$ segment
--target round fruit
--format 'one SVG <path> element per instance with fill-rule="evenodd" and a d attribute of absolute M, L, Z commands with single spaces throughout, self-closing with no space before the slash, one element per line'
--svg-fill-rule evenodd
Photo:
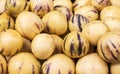
<path fill-rule="evenodd" d="M 51 35 L 44 33 L 37 35 L 32 41 L 31 47 L 32 51 L 33 54 L 39 59 L 44 59 L 42 60 L 49 58 L 53 53 L 55 49 L 55 45 L 54 40 Z"/>
<path fill-rule="evenodd" d="M 76 65 L 76 74 L 108 74 L 108 68 L 107 64 L 103 59 L 102 61 L 101 57 L 98 57 L 100 56 L 96 53 L 93 53 L 89 54 L 79 59 Z"/>
<path fill-rule="evenodd" d="M 40 63 L 31 53 L 23 52 L 18 54 L 17 54 L 10 58 L 12 59 L 9 60 L 8 67 L 8 73 L 11 74 L 39 74 L 40 73 L 40 69 L 41 67 Z"/>
<path fill-rule="evenodd" d="M 42 20 L 44 23 L 45 28 L 44 31 L 48 33 L 59 35 L 60 35 L 64 34 L 67 30 L 67 20 L 63 14 L 58 11 L 52 11 L 48 13 L 42 18 Z"/>
<path fill-rule="evenodd" d="M 97 20 L 99 15 L 98 16 L 98 12 L 97 9 L 93 6 L 84 6 L 80 8 L 78 8 L 75 10 L 74 11 L 75 14 L 79 14 L 84 16 L 90 20 L 88 21 L 92 21 Z"/>
<path fill-rule="evenodd" d="M 105 7 L 102 11 L 101 9 L 100 15 L 100 19 L 103 21 L 108 18 L 120 18 L 120 7 L 116 6 L 109 6 Z"/>
<path fill-rule="evenodd" d="M 48 59 L 48 60 L 44 62 L 42 66 L 42 70 L 43 74 L 75 74 L 75 64 L 74 63 L 70 58 L 63 54 L 57 54 L 55 55 L 54 55 Z"/>
<path fill-rule="evenodd" d="M 1 14 L 0 17 L 0 32 L 5 30 L 8 29 L 13 29 L 14 27 L 14 22 L 11 16 L 10 16 L 6 13 L 5 12 Z"/>
<path fill-rule="evenodd" d="M 16 19 L 15 29 L 24 37 L 31 40 L 38 34 L 43 31 L 44 27 L 42 20 L 39 18 L 40 17 L 35 14 L 36 13 L 26 11 L 21 13 L 20 13 L 18 17 Z"/>
<path fill-rule="evenodd" d="M 109 32 L 105 34 L 100 38 L 100 41 L 99 39 L 97 47 L 98 53 L 106 62 L 112 63 L 116 63 L 120 61 L 120 46 L 119 48 L 120 40 L 120 33 L 118 32 Z"/>
<path fill-rule="evenodd" d="M 17 31 L 12 29 L 7 29 L 9 30 L 2 31 L 0 34 L 0 53 L 4 55 L 5 56 L 11 56 L 17 53 L 18 52 L 19 52 L 23 45 L 23 40 L 21 36 Z"/>
<path fill-rule="evenodd" d="M 98 41 L 102 35 L 109 31 L 108 27 L 101 21 L 97 20 L 95 21 L 93 21 L 89 23 L 84 27 L 82 32 L 86 37 L 90 43 L 91 45 L 96 46 L 98 42 Z"/>
<path fill-rule="evenodd" d="M 7 0 L 6 5 L 5 7 L 7 11 L 11 16 L 16 17 L 23 11 L 30 9 L 29 8 L 29 4 L 28 6 L 27 0 Z"/>
<path fill-rule="evenodd" d="M 72 58 L 78 58 L 83 56 L 86 55 L 89 50 L 89 43 L 85 36 L 80 32 L 74 31 L 70 33 L 69 33 L 64 39 L 62 46 L 63 48 L 63 52 L 68 56 Z"/>
<path fill-rule="evenodd" d="M 30 0 L 30 7 L 31 11 L 35 13 L 41 17 L 42 17 L 47 13 L 53 10 L 54 5 L 52 0 Z"/>

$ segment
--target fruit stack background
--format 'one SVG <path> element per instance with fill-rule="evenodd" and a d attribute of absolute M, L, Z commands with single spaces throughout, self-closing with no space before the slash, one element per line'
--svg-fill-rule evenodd
<path fill-rule="evenodd" d="M 0 74 L 119 74 L 120 68 L 120 0 L 0 0 Z"/>

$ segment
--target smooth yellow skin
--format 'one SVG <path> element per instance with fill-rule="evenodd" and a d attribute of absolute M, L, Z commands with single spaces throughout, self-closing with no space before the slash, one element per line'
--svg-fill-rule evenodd
<path fill-rule="evenodd" d="M 97 8 L 97 10 L 101 11 L 103 9 L 109 5 L 109 0 L 91 0 L 91 5 Z"/>
<path fill-rule="evenodd" d="M 99 39 L 97 46 L 97 49 L 98 53 L 101 57 L 102 58 L 107 62 L 112 63 L 116 63 L 120 61 L 120 53 L 119 55 L 120 47 L 119 48 L 120 40 L 120 33 L 118 32 L 109 32 L 105 34 Z"/>
<path fill-rule="evenodd" d="M 110 0 L 110 2 L 112 5 L 119 6 L 120 8 L 120 0 Z"/>
<path fill-rule="evenodd" d="M 108 67 L 106 62 L 102 59 L 101 58 L 97 53 L 93 53 L 89 54 L 85 56 L 82 58 L 81 58 L 77 61 L 76 68 L 76 74 L 108 74 Z"/>
<path fill-rule="evenodd" d="M 82 6 L 84 7 L 77 8 L 74 12 L 75 14 L 79 14 L 84 16 L 88 18 L 90 22 L 91 21 L 97 20 L 99 15 L 97 9 L 93 6 Z"/>
<path fill-rule="evenodd" d="M 96 46 L 98 42 L 98 41 L 102 35 L 109 31 L 108 27 L 101 21 L 97 20 L 95 21 L 93 21 L 89 23 L 84 27 L 82 32 L 86 37 L 90 43 L 91 45 Z"/>
<path fill-rule="evenodd" d="M 116 63 L 114 63 L 110 65 L 110 73 L 113 74 L 119 74 L 120 68 L 120 62 Z"/>
<path fill-rule="evenodd" d="M 110 31 L 116 31 L 120 32 L 120 19 L 116 18 L 108 18 L 106 19 L 105 19 L 104 23 L 107 25 Z"/>
<path fill-rule="evenodd" d="M 63 14 L 58 11 L 52 11 L 50 12 L 43 17 L 42 20 L 43 22 L 45 27 L 44 31 L 47 33 L 53 34 L 60 35 L 64 34 L 67 30 L 67 25 L 68 27 L 67 23 L 67 20 Z"/>
<path fill-rule="evenodd" d="M 6 9 L 5 8 L 6 0 L 0 0 L 0 14 L 4 12 Z"/>
<path fill-rule="evenodd" d="M 63 39 L 57 35 L 51 35 L 53 38 L 55 43 L 55 47 L 54 54 L 61 53 L 62 53 L 62 47 Z"/>
<path fill-rule="evenodd" d="M 24 52 L 20 53 L 19 53 L 15 55 L 12 57 L 11 58 L 9 61 L 8 66 L 8 73 L 11 74 L 39 74 L 41 70 L 40 71 L 41 66 L 40 62 L 30 53 Z"/>
<path fill-rule="evenodd" d="M 4 30 L 9 29 L 13 29 L 14 27 L 14 22 L 11 16 L 10 16 L 6 13 L 5 12 L 1 14 L 0 17 L 0 32 L 2 32 Z"/>
<path fill-rule="evenodd" d="M 75 0 L 75 2 L 73 4 L 73 9 L 74 11 L 79 8 L 85 6 L 91 5 L 91 0 Z"/>
<path fill-rule="evenodd" d="M 7 56 L 11 56 L 15 54 L 20 51 L 21 47 L 22 49 L 23 41 L 22 36 L 15 30 L 11 29 L 9 29 L 0 33 L 0 50 L 2 55 Z"/>
<path fill-rule="evenodd" d="M 49 12 L 53 10 L 54 5 L 52 0 L 30 0 L 30 7 L 31 11 L 35 13 L 41 17 L 42 17 Z"/>
<path fill-rule="evenodd" d="M 7 62 L 5 58 L 6 57 L 3 57 L 0 53 L 0 73 L 2 74 L 6 74 L 7 72 Z"/>
<path fill-rule="evenodd" d="M 54 40 L 51 35 L 45 33 L 41 33 L 43 34 L 40 34 L 36 36 L 35 37 L 32 41 L 31 47 L 32 51 L 32 52 L 38 59 L 42 59 L 43 60 L 49 58 L 53 53 L 55 49 L 55 44 Z"/>
<path fill-rule="evenodd" d="M 108 18 L 120 18 L 120 7 L 116 6 L 111 5 L 113 6 L 109 6 L 105 7 L 102 11 L 101 9 L 100 15 L 100 19 L 103 21 Z"/>
<path fill-rule="evenodd" d="M 44 27 L 42 20 L 39 18 L 39 16 L 32 12 L 25 11 L 25 12 L 20 13 L 18 17 L 16 18 L 15 29 L 24 37 L 30 40 L 31 40 L 37 35 L 41 32 L 43 31 Z"/>
<path fill-rule="evenodd" d="M 54 0 L 54 7 L 58 5 L 63 6 L 65 6 L 71 10 L 72 10 L 72 2 L 69 0 Z"/>
<path fill-rule="evenodd" d="M 75 65 L 73 61 L 68 57 L 64 54 L 57 54 L 52 56 L 48 59 L 48 60 L 43 63 L 42 68 L 42 73 L 45 74 L 49 73 L 50 74 L 60 74 L 58 73 L 63 74 L 75 74 Z M 49 72 L 48 70 L 49 68 Z"/>
<path fill-rule="evenodd" d="M 63 48 L 63 52 L 68 56 L 72 58 L 78 58 L 83 56 L 86 55 L 89 50 L 89 43 L 87 39 L 81 32 L 74 31 L 65 36 L 62 46 Z"/>
<path fill-rule="evenodd" d="M 7 0 L 6 5 L 5 7 L 7 11 L 11 16 L 16 17 L 23 11 L 27 11 L 29 8 L 29 2 L 28 4 L 27 0 Z"/>

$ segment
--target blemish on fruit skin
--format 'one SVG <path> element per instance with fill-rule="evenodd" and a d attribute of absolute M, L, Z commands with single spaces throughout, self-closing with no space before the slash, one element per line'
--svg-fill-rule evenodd
<path fill-rule="evenodd" d="M 68 8 L 67 8 L 66 7 L 67 15 L 66 13 L 67 20 L 68 22 L 71 16 L 70 11 Z"/>
<path fill-rule="evenodd" d="M 97 14 L 98 14 L 98 11 L 96 10 L 89 10 L 91 11 Z"/>
<path fill-rule="evenodd" d="M 74 50 L 74 45 L 71 41 L 70 48 L 70 52 L 72 57 L 74 55 L 72 54 Z"/>
<path fill-rule="evenodd" d="M 50 8 L 48 4 L 47 5 L 47 10 L 49 13 L 51 9 Z"/>
<path fill-rule="evenodd" d="M 8 30 L 10 28 L 10 24 L 11 20 L 9 15 L 8 20 Z"/>
<path fill-rule="evenodd" d="M 80 31 L 82 31 L 81 25 L 81 21 L 80 17 L 83 17 L 81 15 L 77 14 L 76 14 L 78 25 Z"/>
<path fill-rule="evenodd" d="M 35 25 L 38 29 L 39 31 L 40 29 L 40 28 L 39 24 L 35 23 Z"/>
<path fill-rule="evenodd" d="M 78 49 L 78 54 L 79 56 L 82 52 L 82 45 L 81 41 L 80 36 L 81 35 L 77 34 L 78 42 L 79 40 Z"/>
<path fill-rule="evenodd" d="M 27 0 L 25 3 L 24 10 L 27 6 Z"/>
<path fill-rule="evenodd" d="M 4 50 L 3 48 L 0 52 L 2 54 Z"/>
<path fill-rule="evenodd" d="M 50 65 L 52 64 L 48 63 L 50 64 L 46 64 L 46 74 L 49 74 L 50 69 Z"/>
<path fill-rule="evenodd" d="M 1 70 L 1 74 L 4 74 L 4 70 L 3 65 L 4 64 L 0 63 Z"/>
<path fill-rule="evenodd" d="M 34 10 L 38 12 L 41 8 L 42 10 L 42 6 L 36 5 L 34 9 Z"/>
<path fill-rule="evenodd" d="M 79 5 L 77 4 L 76 3 L 73 7 L 73 9 Z"/>
<path fill-rule="evenodd" d="M 32 66 L 32 74 L 35 74 L 35 70 L 33 69 L 35 69 L 33 64 Z"/>
<path fill-rule="evenodd" d="M 114 54 L 110 48 L 108 44 L 106 44 L 108 50 L 111 54 L 112 57 L 116 60 L 118 60 L 116 56 Z"/>
<path fill-rule="evenodd" d="M 58 70 L 58 74 L 61 74 L 61 72 L 62 71 Z"/>
<path fill-rule="evenodd" d="M 101 45 L 100 43 L 100 47 L 102 54 L 107 61 L 109 61 L 109 59 L 108 59 L 103 51 L 102 43 Z"/>
<path fill-rule="evenodd" d="M 68 74 L 72 74 L 72 73 L 71 69 L 68 73 Z"/>
<path fill-rule="evenodd" d="M 20 74 L 21 69 L 22 69 L 23 64 L 22 62 L 18 69 L 18 71 L 19 69 L 18 74 Z"/>

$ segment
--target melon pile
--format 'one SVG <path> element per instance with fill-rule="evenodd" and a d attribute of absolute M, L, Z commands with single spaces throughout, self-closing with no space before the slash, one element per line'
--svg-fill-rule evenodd
<path fill-rule="evenodd" d="M 0 0 L 0 74 L 119 74 L 120 68 L 120 0 Z"/>

